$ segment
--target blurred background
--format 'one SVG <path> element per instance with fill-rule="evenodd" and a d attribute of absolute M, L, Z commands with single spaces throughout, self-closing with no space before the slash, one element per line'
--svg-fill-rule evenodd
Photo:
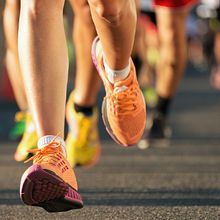
<path fill-rule="evenodd" d="M 217 1 L 211 1 L 202 1 L 192 9 L 187 21 L 188 43 L 188 62 L 184 78 L 173 107 L 173 111 L 176 112 L 180 109 L 186 111 L 191 108 L 203 108 L 203 105 L 209 105 L 208 100 L 214 97 L 219 101 L 220 81 L 220 73 L 215 70 L 218 64 L 214 54 L 215 50 L 220 52 L 220 38 L 219 36 L 220 26 L 218 18 L 219 9 L 216 5 Z M 136 63 L 140 82 L 149 106 L 153 106 L 155 101 L 154 83 L 155 71 L 155 66 L 159 57 L 156 22 L 154 13 L 150 4 L 148 5 L 141 5 L 144 9 L 139 18 L 144 32 L 146 46 L 145 55 L 147 67 L 141 68 L 141 61 Z M 0 1 L 0 74 L 0 141 L 4 141 L 13 140 L 13 128 L 15 124 L 14 118 L 15 114 L 18 110 L 11 85 L 7 74 L 7 70 L 4 64 L 4 57 L 5 51 L 4 36 L 2 28 L 2 15 L 4 7 L 4 1 Z M 74 48 L 72 44 L 71 35 L 72 20 L 73 15 L 69 6 L 67 5 L 64 12 L 66 33 L 67 35 L 70 63 L 68 91 L 72 90 L 74 83 L 74 71 L 75 67 L 74 56 Z M 180 130 L 184 128 L 184 119 L 181 128 L 174 130 L 173 138 L 188 136 Z M 178 97 L 184 97 L 184 99 L 192 99 L 190 105 L 184 106 L 184 103 L 176 105 L 175 103 L 179 101 Z M 101 120 L 100 122 L 101 138 L 105 140 L 109 138 L 104 129 Z M 99 107 L 104 93 L 102 89 L 98 98 Z M 196 134 L 202 137 L 207 136 L 205 130 L 204 133 Z M 175 125 L 175 117 L 172 117 L 170 123 Z M 220 131 L 218 133 L 213 126 L 213 134 L 219 135 Z M 206 101 L 199 106 L 199 101 Z M 220 122 L 219 113 L 216 119 Z M 209 98 L 209 94 L 213 94 Z"/>
<path fill-rule="evenodd" d="M 2 15 L 5 1 L 1 0 L 0 5 L 0 174 L 0 219 L 118 219 L 219 219 L 220 193 L 220 64 L 220 45 L 219 0 L 201 0 L 191 11 L 187 21 L 187 65 L 184 76 L 172 105 L 169 115 L 169 124 L 172 130 L 171 142 L 167 148 L 154 147 L 144 150 L 135 147 L 126 149 L 118 146 L 109 137 L 105 130 L 100 116 L 99 119 L 99 128 L 102 145 L 102 156 L 100 162 L 92 169 L 76 168 L 81 193 L 87 207 L 82 210 L 72 212 L 47 215 L 37 208 L 24 207 L 19 198 L 18 189 L 20 177 L 28 164 L 18 163 L 12 158 L 19 141 L 18 135 L 24 128 L 24 123 L 19 123 L 15 115 L 19 110 L 8 78 L 7 70 L 4 63 L 5 47 L 2 25 Z M 160 56 L 158 48 L 158 31 L 154 12 L 149 0 L 144 0 L 142 6 L 142 10 L 138 20 L 140 25 L 143 41 L 141 48 L 142 54 L 138 56 L 134 56 L 139 80 L 146 99 L 149 113 L 156 103 L 155 80 L 155 67 Z M 70 63 L 68 89 L 68 95 L 73 88 L 75 71 L 74 50 L 71 38 L 71 31 L 73 16 L 70 8 L 67 3 L 64 12 L 64 19 L 68 45 Z M 104 91 L 102 87 L 98 96 L 98 110 L 100 111 Z"/>

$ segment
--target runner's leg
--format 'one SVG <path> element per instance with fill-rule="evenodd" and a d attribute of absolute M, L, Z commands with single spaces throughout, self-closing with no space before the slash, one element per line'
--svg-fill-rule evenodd
<path fill-rule="evenodd" d="M 156 86 L 157 92 L 160 97 L 167 98 L 173 98 L 175 95 L 180 81 L 183 75 L 186 62 L 187 51 L 186 32 L 186 18 L 188 14 L 188 10 L 184 8 L 177 11 L 163 7 L 157 7 L 156 10 L 157 20 L 159 33 L 160 51 L 160 60 L 157 69 L 157 81 Z"/>
<path fill-rule="evenodd" d="M 106 0 L 88 0 L 92 16 L 99 38 L 96 38 L 93 44 L 92 53 L 93 61 L 104 83 L 106 94 L 106 98 L 103 100 L 102 111 L 104 122 L 109 133 L 115 141 L 125 146 L 134 145 L 139 140 L 143 133 L 146 119 L 146 112 L 143 97 L 137 82 L 135 69 L 130 59 L 133 46 L 136 28 L 137 13 L 135 3 L 133 0 L 115 0 L 110 2 Z"/>
<path fill-rule="evenodd" d="M 95 24 L 98 34 L 102 43 L 103 49 L 107 63 L 111 69 L 116 70 L 120 70 L 124 68 L 128 65 L 132 50 L 133 46 L 136 27 L 136 21 L 137 17 L 136 12 L 135 1 L 131 0 L 112 0 L 110 4 L 108 0 L 88 0 L 90 7 L 92 15 L 93 20 Z"/>
<path fill-rule="evenodd" d="M 29 101 L 37 129 L 38 134 L 40 138 L 38 141 L 38 149 L 32 152 L 36 154 L 29 160 L 33 160 L 33 165 L 26 170 L 21 178 L 20 193 L 21 198 L 25 204 L 39 206 L 50 212 L 66 211 L 76 208 L 80 208 L 83 206 L 81 197 L 76 190 L 78 189 L 76 178 L 74 172 L 66 158 L 65 143 L 63 139 L 64 133 L 64 122 L 67 80 L 68 70 L 68 59 L 66 42 L 63 21 L 63 14 L 64 0 L 57 1 L 51 0 L 21 0 L 21 10 L 19 30 L 19 54 L 27 92 Z M 55 136 L 59 133 L 59 137 Z"/>
<path fill-rule="evenodd" d="M 81 0 L 77 1 L 73 0 L 70 0 L 70 3 L 73 9 L 74 13 L 73 38 L 75 48 L 76 58 L 76 75 L 74 93 L 74 102 L 80 106 L 86 107 L 91 107 L 95 106 L 98 92 L 100 85 L 100 79 L 98 75 L 92 62 L 91 55 L 90 57 L 91 51 L 91 47 L 93 40 L 96 35 L 96 31 L 92 20 L 88 5 L 87 0 Z"/>
<path fill-rule="evenodd" d="M 60 134 L 63 138 L 66 93 L 68 69 L 68 59 L 66 42 L 63 21 L 63 10 L 64 0 L 57 1 L 29 0 L 21 0 L 21 12 L 19 34 L 19 52 L 22 70 L 29 102 L 36 126 L 39 137 L 49 134 Z"/>
<path fill-rule="evenodd" d="M 18 40 L 17 42 L 18 34 L 18 25 L 19 17 L 20 5 L 20 1 L 18 0 L 6 0 L 5 5 L 3 16 L 3 25 L 6 43 L 6 55 L 5 59 L 7 70 L 9 75 L 10 81 L 12 85 L 16 101 L 21 111 L 26 111 L 28 108 L 27 99 L 25 93 L 24 85 L 20 68 L 19 60 L 18 55 Z"/>
<path fill-rule="evenodd" d="M 68 134 L 66 139 L 67 153 L 67 158 L 73 168 L 75 165 L 86 166 L 94 165 L 98 161 L 100 154 L 100 145 L 97 125 L 98 117 L 98 113 L 96 108 L 97 94 L 100 87 L 100 79 L 92 62 L 91 53 L 91 49 L 92 43 L 96 35 L 96 31 L 92 20 L 87 0 L 78 0 L 80 1 L 70 0 L 71 6 L 74 12 L 73 37 L 76 61 L 76 73 L 74 90 L 69 96 L 67 104 L 66 116 L 69 128 Z"/>

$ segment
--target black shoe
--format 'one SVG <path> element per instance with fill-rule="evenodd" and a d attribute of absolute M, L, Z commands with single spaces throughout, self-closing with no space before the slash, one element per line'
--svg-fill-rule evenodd
<path fill-rule="evenodd" d="M 147 125 L 145 132 L 145 135 L 144 135 L 142 140 L 138 143 L 138 147 L 141 149 L 143 149 L 147 148 L 151 146 L 160 147 L 167 147 L 169 144 L 169 140 L 171 136 L 172 132 L 170 127 L 167 124 L 167 118 L 162 114 L 158 112 L 152 112 L 152 114 L 149 118 L 149 122 L 148 120 Z"/>

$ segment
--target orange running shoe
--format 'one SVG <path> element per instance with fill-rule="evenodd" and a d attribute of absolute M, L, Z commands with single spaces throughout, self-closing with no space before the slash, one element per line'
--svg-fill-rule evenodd
<path fill-rule="evenodd" d="M 20 196 L 22 200 L 25 204 L 35 206 L 39 206 L 43 208 L 49 212 L 58 212 L 81 208 L 83 207 L 83 203 L 80 195 L 77 191 L 78 188 L 76 178 L 74 172 L 72 168 L 69 164 L 64 155 L 62 149 L 61 142 L 57 141 L 55 137 L 49 144 L 45 145 L 42 149 L 37 149 L 31 150 L 30 149 L 31 153 L 37 153 L 26 162 L 33 160 L 33 165 L 26 170 L 23 175 L 21 179 L 20 190 Z"/>
<path fill-rule="evenodd" d="M 93 61 L 104 83 L 105 88 L 106 92 L 106 96 L 103 101 L 102 108 L 102 114 L 104 122 L 108 132 L 113 139 L 120 144 L 124 146 L 128 146 L 133 145 L 137 143 L 141 137 L 144 131 L 146 122 L 146 113 L 145 102 L 144 97 L 140 89 L 137 81 L 135 68 L 131 60 L 131 70 L 128 77 L 125 79 L 117 82 L 113 84 L 108 80 L 107 75 L 104 68 L 103 59 L 103 51 L 98 36 L 94 41 L 92 47 L 92 55 Z"/>

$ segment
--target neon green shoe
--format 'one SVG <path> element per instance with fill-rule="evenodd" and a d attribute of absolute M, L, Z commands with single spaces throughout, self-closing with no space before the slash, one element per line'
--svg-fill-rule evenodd
<path fill-rule="evenodd" d="M 101 150 L 97 126 L 98 114 L 96 110 L 90 118 L 81 113 L 77 113 L 73 108 L 74 104 L 74 93 L 72 92 L 67 103 L 66 117 L 69 126 L 69 130 L 66 141 L 67 153 L 67 159 L 71 165 L 73 167 L 77 165 L 82 166 L 91 166 L 97 163 L 99 159 Z"/>
<path fill-rule="evenodd" d="M 37 148 L 37 140 L 38 140 L 33 121 L 31 116 L 30 113 L 26 113 L 25 124 L 25 130 L 21 140 L 18 146 L 14 155 L 15 160 L 19 162 L 27 159 L 31 156 L 29 152 L 26 151 Z"/>
<path fill-rule="evenodd" d="M 142 89 L 142 91 L 144 95 L 147 105 L 152 108 L 156 105 L 157 101 L 157 97 L 158 99 L 157 95 L 156 90 L 154 87 L 150 86 L 147 87 Z"/>
<path fill-rule="evenodd" d="M 23 134 L 25 130 L 25 124 L 27 112 L 25 111 L 18 111 L 20 112 L 16 112 L 15 117 L 15 124 L 11 129 L 9 133 L 9 138 L 13 140 L 15 140 L 21 137 Z"/>

